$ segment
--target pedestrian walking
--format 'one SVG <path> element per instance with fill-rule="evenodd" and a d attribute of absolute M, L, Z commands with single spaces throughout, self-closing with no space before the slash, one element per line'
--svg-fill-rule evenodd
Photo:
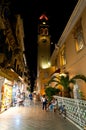
<path fill-rule="evenodd" d="M 43 97 L 41 99 L 42 105 L 42 109 L 45 110 L 46 110 L 47 103 L 47 99 L 45 95 L 43 95 Z"/>
<path fill-rule="evenodd" d="M 33 96 L 31 92 L 29 95 L 29 99 L 30 105 L 31 105 L 33 98 Z"/>

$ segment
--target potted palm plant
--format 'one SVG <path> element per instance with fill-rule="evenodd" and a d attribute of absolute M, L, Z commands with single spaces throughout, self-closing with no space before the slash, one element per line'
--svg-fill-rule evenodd
<path fill-rule="evenodd" d="M 60 91 L 60 89 L 54 88 L 49 86 L 49 87 L 46 88 L 45 91 L 47 98 L 48 96 L 48 98 L 49 103 L 52 99 L 53 95 L 57 95 Z"/>
<path fill-rule="evenodd" d="M 70 91 L 71 91 L 70 87 L 70 83 L 75 84 L 76 84 L 76 80 L 79 79 L 80 79 L 86 82 L 86 76 L 82 75 L 83 74 L 79 75 L 81 74 L 77 75 L 76 75 L 70 79 L 69 74 L 65 74 L 65 75 L 54 76 L 49 80 L 48 84 L 50 84 L 52 82 L 56 82 L 56 85 L 53 87 L 57 87 L 55 86 L 59 85 L 63 86 L 64 92 L 63 90 L 64 94 L 63 96 L 68 97 L 70 97 Z"/>

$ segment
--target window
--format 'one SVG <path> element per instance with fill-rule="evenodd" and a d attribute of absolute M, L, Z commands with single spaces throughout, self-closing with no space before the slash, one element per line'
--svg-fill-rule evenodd
<path fill-rule="evenodd" d="M 62 49 L 61 47 L 60 56 L 60 65 L 62 66 L 66 64 L 66 57 L 65 50 L 65 46 L 63 45 Z"/>
<path fill-rule="evenodd" d="M 45 28 L 45 35 L 48 35 L 48 30 L 49 29 Z"/>
<path fill-rule="evenodd" d="M 48 29 L 46 28 L 41 28 L 40 30 L 40 34 L 43 35 L 48 35 Z"/>
<path fill-rule="evenodd" d="M 84 45 L 84 40 L 82 27 L 81 22 L 80 20 L 79 22 L 76 26 L 75 28 L 74 35 L 75 41 L 76 51 L 79 51 L 83 49 Z"/>
<path fill-rule="evenodd" d="M 43 28 L 40 29 L 40 34 L 43 34 Z"/>
<path fill-rule="evenodd" d="M 17 73 L 19 70 L 19 65 L 17 65 Z"/>
<path fill-rule="evenodd" d="M 14 68 L 16 71 L 17 60 L 16 58 L 14 61 Z"/>
<path fill-rule="evenodd" d="M 77 32 L 77 33 L 76 46 L 76 50 L 78 51 L 82 49 L 83 49 L 84 46 L 84 42 L 82 32 Z"/>

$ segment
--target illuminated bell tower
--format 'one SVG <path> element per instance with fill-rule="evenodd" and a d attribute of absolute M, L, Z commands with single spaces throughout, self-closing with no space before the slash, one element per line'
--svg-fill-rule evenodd
<path fill-rule="evenodd" d="M 44 14 L 43 14 L 39 17 L 38 32 L 38 51 L 37 64 L 37 68 L 38 66 L 37 71 L 37 77 L 40 83 L 40 78 L 39 80 L 40 76 L 39 78 L 40 72 L 41 70 L 46 69 L 50 67 L 50 39 L 49 30 L 48 19 L 46 15 Z M 41 83 L 37 84 L 40 86 L 39 84 Z"/>

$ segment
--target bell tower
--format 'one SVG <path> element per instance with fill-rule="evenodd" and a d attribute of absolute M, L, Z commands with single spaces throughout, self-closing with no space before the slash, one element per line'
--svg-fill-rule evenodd
<path fill-rule="evenodd" d="M 44 15 L 41 15 L 39 19 L 38 32 L 38 68 L 45 69 L 49 67 L 50 55 L 50 38 L 49 31 L 48 18 L 47 19 L 46 15 L 42 14 Z"/>
<path fill-rule="evenodd" d="M 49 32 L 48 17 L 44 14 L 43 14 L 39 17 L 38 32 L 38 50 L 37 65 L 37 76 L 38 80 L 40 76 L 39 77 L 41 70 L 43 71 L 45 69 L 46 69 L 50 67 L 50 37 Z"/>

